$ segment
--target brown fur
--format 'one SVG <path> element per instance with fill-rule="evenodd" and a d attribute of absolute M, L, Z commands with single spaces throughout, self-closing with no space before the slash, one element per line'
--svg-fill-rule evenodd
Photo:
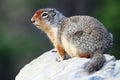
<path fill-rule="evenodd" d="M 90 58 L 91 56 L 91 55 L 87 53 L 85 54 L 79 54 L 79 57 L 84 58 Z"/>
<path fill-rule="evenodd" d="M 41 29 L 44 30 L 52 42 L 57 50 L 59 54 L 62 58 L 60 59 L 64 58 L 63 59 L 65 58 L 65 53 L 66 53 L 63 47 L 62 48 L 62 44 L 59 43 L 58 40 L 57 41 L 53 33 L 53 32 L 50 27 L 50 26 L 45 23 L 44 21 L 40 21 L 41 27 L 42 25 Z"/>
<path fill-rule="evenodd" d="M 38 12 L 37 10 L 34 16 L 34 18 L 38 18 L 43 12 L 42 10 L 38 10 Z"/>

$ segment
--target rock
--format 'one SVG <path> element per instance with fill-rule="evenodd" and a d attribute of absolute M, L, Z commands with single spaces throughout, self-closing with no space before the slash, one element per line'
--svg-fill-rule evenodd
<path fill-rule="evenodd" d="M 35 59 L 28 64 L 20 70 L 19 74 L 16 76 L 15 80 L 120 80 L 120 60 L 116 60 L 114 56 L 111 56 L 107 54 L 105 54 L 106 60 L 105 64 L 104 65 L 100 70 L 95 72 L 91 74 L 89 74 L 83 70 L 84 63 L 85 64 L 89 59 L 84 58 L 80 58 L 74 57 L 76 58 L 70 58 L 70 59 L 59 62 L 56 61 L 56 60 L 58 57 L 57 53 L 56 53 L 53 48 L 53 50 L 49 51 L 45 53 L 39 57 Z"/>

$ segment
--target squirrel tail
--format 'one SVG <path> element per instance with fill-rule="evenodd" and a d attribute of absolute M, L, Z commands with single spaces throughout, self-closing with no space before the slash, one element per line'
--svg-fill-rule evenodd
<path fill-rule="evenodd" d="M 85 64 L 84 67 L 85 70 L 90 73 L 98 70 L 103 66 L 105 61 L 105 57 L 103 53 L 99 51 L 96 51 L 92 56 L 90 61 Z"/>

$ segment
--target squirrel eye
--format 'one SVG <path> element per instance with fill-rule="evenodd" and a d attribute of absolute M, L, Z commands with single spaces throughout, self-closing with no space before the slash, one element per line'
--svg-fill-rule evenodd
<path fill-rule="evenodd" d="M 49 15 L 47 13 L 43 13 L 42 16 L 44 16 L 44 17 Z"/>

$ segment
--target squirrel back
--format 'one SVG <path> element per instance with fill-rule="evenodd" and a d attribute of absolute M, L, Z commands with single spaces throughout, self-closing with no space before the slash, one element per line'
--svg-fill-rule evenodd
<path fill-rule="evenodd" d="M 59 31 L 58 35 L 62 37 L 63 35 L 66 38 L 67 42 L 71 43 L 72 44 L 76 47 L 78 47 L 82 54 L 83 53 L 93 53 L 97 50 L 99 50 L 104 53 L 108 53 L 109 51 L 110 50 L 111 50 L 113 43 L 113 38 L 111 32 L 110 34 L 101 22 L 100 22 L 96 19 L 92 17 L 88 16 L 73 16 L 69 18 L 68 18 L 65 20 L 64 21 L 62 24 L 62 25 L 58 31 Z M 60 41 L 62 41 L 60 37 L 59 36 Z"/>

